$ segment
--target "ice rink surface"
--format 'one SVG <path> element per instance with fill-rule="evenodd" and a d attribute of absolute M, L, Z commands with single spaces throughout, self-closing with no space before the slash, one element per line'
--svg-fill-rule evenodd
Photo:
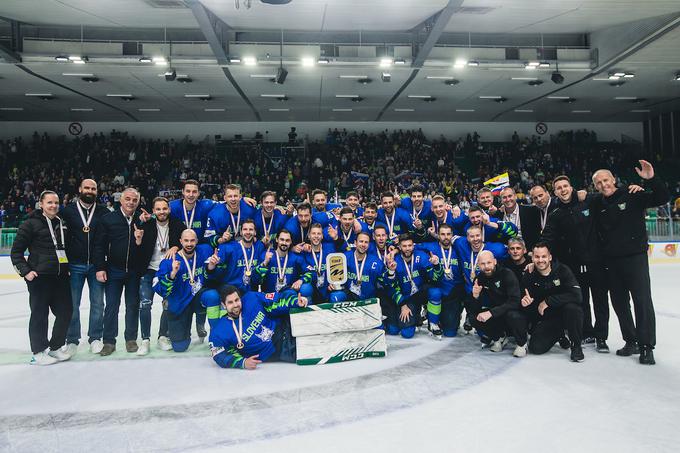
<path fill-rule="evenodd" d="M 679 452 L 677 431 L 680 418 L 680 302 L 677 295 L 680 264 L 656 264 L 652 266 L 652 284 L 657 317 L 657 366 L 639 366 L 636 357 L 617 357 L 613 351 L 623 345 L 615 315 L 611 313 L 610 354 L 597 354 L 593 347 L 585 347 L 586 360 L 581 364 L 570 363 L 567 352 L 556 347 L 546 355 L 514 359 L 511 346 L 496 354 L 481 349 L 476 335 L 469 335 L 437 342 L 421 332 L 412 340 L 388 337 L 388 357 L 330 365 L 302 367 L 283 363 L 264 364 L 256 371 L 222 370 L 211 361 L 206 344 L 194 344 L 186 354 L 161 352 L 152 340 L 152 353 L 145 358 L 126 353 L 120 337 L 117 351 L 109 358 L 89 354 L 85 338 L 75 359 L 48 367 L 29 367 L 27 288 L 21 279 L 0 278 L 0 451 L 29 452 L 166 452 L 183 451 L 324 452 L 368 451 L 373 452 L 455 451 L 490 452 Z M 153 320 L 158 323 L 160 304 L 156 300 Z M 80 311 L 87 314 L 86 296 Z"/>

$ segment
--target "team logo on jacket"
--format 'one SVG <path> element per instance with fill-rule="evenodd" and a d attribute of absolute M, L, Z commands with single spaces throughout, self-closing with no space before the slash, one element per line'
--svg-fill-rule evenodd
<path fill-rule="evenodd" d="M 621 210 L 625 210 L 626 208 L 626 203 L 624 202 L 625 203 L 618 204 L 619 209 Z"/>
<path fill-rule="evenodd" d="M 587 210 L 583 210 L 582 213 L 584 216 L 588 217 L 589 215 L 589 209 L 585 209 Z"/>
<path fill-rule="evenodd" d="M 500 288 L 500 281 L 496 281 L 495 284 L 496 287 L 499 288 Z"/>
<path fill-rule="evenodd" d="M 560 280 L 558 279 L 554 279 L 556 280 L 553 280 L 554 285 L 556 286 L 560 286 Z"/>
<path fill-rule="evenodd" d="M 265 326 L 262 326 L 261 332 L 256 334 L 254 334 L 264 342 L 271 341 L 274 332 L 270 329 Z"/>

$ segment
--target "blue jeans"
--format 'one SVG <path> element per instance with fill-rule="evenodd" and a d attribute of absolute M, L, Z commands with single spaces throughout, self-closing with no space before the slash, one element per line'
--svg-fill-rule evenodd
<path fill-rule="evenodd" d="M 123 288 L 125 291 L 125 325 L 124 336 L 126 341 L 136 340 L 137 338 L 139 319 L 139 297 L 140 277 L 136 272 L 132 271 L 127 272 L 122 269 L 110 268 L 107 272 L 107 281 L 105 285 L 106 303 L 104 313 L 104 327 L 103 342 L 106 344 L 115 344 L 118 333 L 118 316 Z"/>
<path fill-rule="evenodd" d="M 89 291 L 90 311 L 89 316 L 88 331 L 89 343 L 102 338 L 103 334 L 104 306 L 104 283 L 99 282 L 96 278 L 96 270 L 94 264 L 70 264 L 70 286 L 73 309 L 73 313 L 67 333 L 67 343 L 78 344 L 81 338 L 80 305 L 84 286 L 87 281 Z"/>
<path fill-rule="evenodd" d="M 181 313 L 176 314 L 169 310 L 166 310 L 168 326 L 168 333 L 174 352 L 184 352 L 189 348 L 191 341 L 191 326 L 194 312 L 198 322 L 199 314 L 204 321 L 206 317 L 206 308 L 207 302 L 206 298 L 214 296 L 214 291 L 208 290 L 204 288 L 192 298 L 190 302 Z"/>

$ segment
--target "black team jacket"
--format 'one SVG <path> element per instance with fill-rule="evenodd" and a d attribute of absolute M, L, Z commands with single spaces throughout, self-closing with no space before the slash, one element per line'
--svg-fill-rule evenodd
<path fill-rule="evenodd" d="M 509 310 L 520 310 L 521 293 L 518 280 L 513 271 L 504 267 L 497 265 L 492 274 L 488 276 L 481 272 L 477 275 L 476 280 L 483 288 L 478 299 L 472 298 L 472 304 L 478 303 L 483 308 L 488 308 L 493 317 L 499 317 L 505 315 Z"/>

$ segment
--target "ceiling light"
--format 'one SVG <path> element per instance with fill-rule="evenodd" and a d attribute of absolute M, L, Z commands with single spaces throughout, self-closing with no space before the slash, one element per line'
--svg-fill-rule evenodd
<path fill-rule="evenodd" d="M 515 109 L 514 111 L 518 113 L 533 113 L 533 110 L 529 109 Z"/>
<path fill-rule="evenodd" d="M 335 97 L 338 98 L 355 98 L 359 97 L 359 95 L 353 94 L 336 94 Z"/>
<path fill-rule="evenodd" d="M 0 111 L 23 111 L 24 109 L 25 108 L 19 107 L 0 107 Z"/>
<path fill-rule="evenodd" d="M 395 108 L 394 111 L 397 112 L 414 112 L 415 110 L 416 109 L 408 108 Z"/>
<path fill-rule="evenodd" d="M 424 78 L 428 79 L 439 80 L 448 80 L 452 78 L 453 77 L 447 76 L 427 76 Z"/>
<path fill-rule="evenodd" d="M 243 58 L 243 63 L 248 66 L 253 66 L 257 64 L 257 60 L 256 58 L 251 56 L 248 56 Z"/>
<path fill-rule="evenodd" d="M 675 76 L 674 80 L 676 81 L 680 81 L 680 72 L 679 72 L 675 74 Z"/>
<path fill-rule="evenodd" d="M 457 109 L 454 111 L 459 112 L 475 112 L 475 110 L 473 109 Z"/>
<path fill-rule="evenodd" d="M 409 95 L 406 97 L 410 98 L 423 99 L 431 98 L 433 96 L 429 95 Z"/>
<path fill-rule="evenodd" d="M 232 64 L 236 64 L 241 63 L 241 59 L 238 57 L 231 57 L 230 56 L 229 61 Z"/>
<path fill-rule="evenodd" d="M 635 76 L 635 74 L 631 73 L 626 73 L 622 76 L 625 78 L 634 78 Z"/>
<path fill-rule="evenodd" d="M 633 109 L 635 110 L 631 110 L 631 112 L 636 113 L 648 113 L 652 110 L 646 109 Z"/>
<path fill-rule="evenodd" d="M 572 113 L 591 113 L 591 110 L 572 110 Z"/>
<path fill-rule="evenodd" d="M 75 112 L 91 112 L 95 110 L 92 108 L 70 108 L 70 111 Z"/>
<path fill-rule="evenodd" d="M 619 80 L 620 78 L 620 76 L 613 75 L 609 75 L 608 80 Z"/>
<path fill-rule="evenodd" d="M 58 62 L 69 62 L 69 58 L 67 56 L 59 55 L 61 56 L 56 56 L 55 59 Z"/>
<path fill-rule="evenodd" d="M 525 69 L 532 70 L 537 69 L 540 63 L 537 61 L 533 61 L 525 63 Z"/>
<path fill-rule="evenodd" d="M 624 72 L 615 72 L 611 75 L 613 75 L 617 77 L 624 77 L 626 73 Z"/>
<path fill-rule="evenodd" d="M 477 61 L 469 61 L 467 64 L 467 66 L 473 67 L 477 67 L 481 64 Z"/>
<path fill-rule="evenodd" d="M 538 68 L 548 68 L 552 65 L 548 62 L 540 62 L 538 66 L 540 67 Z"/>
<path fill-rule="evenodd" d="M 380 61 L 380 67 L 391 67 L 394 62 L 395 61 L 391 58 L 381 58 Z"/>
<path fill-rule="evenodd" d="M 354 110 L 350 108 L 349 108 L 333 108 L 332 111 L 335 112 L 350 112 Z"/>
<path fill-rule="evenodd" d="M 454 68 L 463 68 L 468 64 L 467 60 L 463 59 L 457 59 L 454 64 Z"/>
<path fill-rule="evenodd" d="M 184 97 L 187 98 L 194 98 L 204 100 L 209 100 L 211 99 L 211 95 L 209 94 L 185 94 Z"/>
<path fill-rule="evenodd" d="M 314 58 L 310 57 L 303 57 L 301 61 L 302 62 L 302 66 L 307 67 L 312 67 L 315 65 L 315 61 Z"/>
<path fill-rule="evenodd" d="M 618 96 L 613 99 L 618 100 L 635 100 L 638 98 L 634 96 Z"/>
<path fill-rule="evenodd" d="M 135 99 L 133 95 L 131 94 L 106 94 L 107 97 L 116 97 L 121 99 L 125 101 L 130 101 Z"/>
<path fill-rule="evenodd" d="M 155 65 L 162 66 L 166 66 L 169 64 L 168 60 L 164 57 L 153 57 L 152 60 Z"/>
<path fill-rule="evenodd" d="M 141 112 L 159 112 L 160 110 L 160 108 L 139 108 L 138 111 Z"/>
<path fill-rule="evenodd" d="M 83 64 L 87 62 L 88 60 L 88 58 L 84 56 L 83 57 L 79 56 L 69 56 L 68 59 L 72 62 L 76 64 Z"/>
<path fill-rule="evenodd" d="M 394 62 L 395 65 L 405 65 L 406 63 L 407 62 L 403 59 L 395 59 Z"/>
<path fill-rule="evenodd" d="M 285 108 L 270 108 L 269 111 L 272 112 L 287 112 L 291 109 Z"/>
<path fill-rule="evenodd" d="M 284 98 L 287 96 L 284 94 L 261 94 L 260 97 L 269 98 Z"/>
<path fill-rule="evenodd" d="M 253 78 L 259 78 L 272 80 L 277 76 L 274 74 L 251 74 L 250 77 Z"/>
<path fill-rule="evenodd" d="M 142 63 L 152 63 L 153 61 L 154 60 L 150 57 L 148 57 L 142 56 L 144 57 L 139 58 L 139 62 Z"/>
<path fill-rule="evenodd" d="M 483 96 L 479 96 L 479 99 L 491 99 L 493 100 L 500 99 L 503 97 L 501 96 L 491 96 L 485 95 Z"/>
<path fill-rule="evenodd" d="M 49 98 L 53 97 L 53 94 L 49 93 L 25 93 L 25 96 L 30 97 Z"/>
<path fill-rule="evenodd" d="M 91 73 L 62 73 L 62 76 L 82 77 L 94 77 L 95 75 Z"/>
<path fill-rule="evenodd" d="M 562 100 L 566 100 L 571 98 L 568 96 L 547 96 L 547 99 Z"/>
<path fill-rule="evenodd" d="M 227 109 L 223 108 L 205 108 L 204 111 L 207 112 L 223 112 Z"/>
<path fill-rule="evenodd" d="M 384 82 L 390 82 L 391 80 L 391 74 L 386 72 L 382 72 L 381 75 L 381 80 Z"/>
<path fill-rule="evenodd" d="M 340 75 L 339 78 L 342 79 L 363 79 L 368 78 L 368 75 Z"/>
<path fill-rule="evenodd" d="M 511 80 L 529 81 L 533 80 L 537 80 L 537 77 L 511 77 Z"/>
<path fill-rule="evenodd" d="M 325 58 L 320 58 L 317 60 L 317 64 L 329 64 L 329 59 Z"/>

